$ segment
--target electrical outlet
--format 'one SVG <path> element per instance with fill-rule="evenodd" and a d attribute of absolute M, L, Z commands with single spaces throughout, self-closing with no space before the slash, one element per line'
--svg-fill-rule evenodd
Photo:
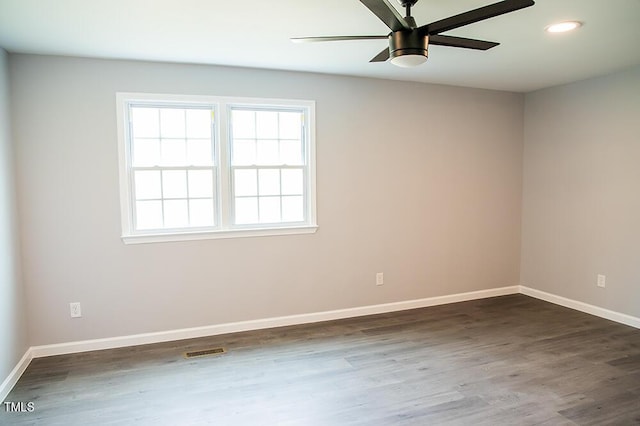
<path fill-rule="evenodd" d="M 382 272 L 378 273 L 376 273 L 376 285 L 379 286 L 384 284 L 384 277 Z"/>
<path fill-rule="evenodd" d="M 606 286 L 606 276 L 604 275 L 598 274 L 597 277 L 597 286 L 603 288 L 607 287 Z"/>
<path fill-rule="evenodd" d="M 70 316 L 73 318 L 78 318 L 82 316 L 81 307 L 81 306 L 80 302 L 73 302 L 69 304 L 70 308 Z"/>

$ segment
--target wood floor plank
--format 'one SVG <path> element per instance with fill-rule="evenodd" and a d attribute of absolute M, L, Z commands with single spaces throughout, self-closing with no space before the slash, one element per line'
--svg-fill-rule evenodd
<path fill-rule="evenodd" d="M 368 425 L 582 425 L 601 424 L 640 425 L 640 330 L 520 295 L 512 295 L 461 303 L 320 323 L 238 333 L 157 344 L 34 359 L 5 401 L 34 402 L 34 412 L 16 413 L 0 411 L 0 425 L 36 425 Z M 223 346 L 227 353 L 185 360 L 182 353 Z"/>

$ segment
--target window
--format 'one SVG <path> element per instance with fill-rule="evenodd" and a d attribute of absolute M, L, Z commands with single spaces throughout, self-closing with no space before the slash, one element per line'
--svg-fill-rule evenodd
<path fill-rule="evenodd" d="M 303 233 L 315 232 L 315 193 L 314 102 L 298 101 L 118 93 L 117 97 L 119 134 L 121 195 L 123 241 L 127 243 Z"/>

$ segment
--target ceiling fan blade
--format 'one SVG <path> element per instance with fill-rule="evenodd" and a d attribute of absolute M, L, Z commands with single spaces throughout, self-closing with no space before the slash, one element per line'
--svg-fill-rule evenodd
<path fill-rule="evenodd" d="M 389 48 L 386 48 L 368 62 L 383 62 L 389 59 L 390 55 Z"/>
<path fill-rule="evenodd" d="M 429 44 L 434 45 L 454 47 L 465 48 L 479 50 L 487 50 L 500 44 L 499 43 L 480 40 L 457 37 L 444 35 L 435 34 L 429 36 Z"/>
<path fill-rule="evenodd" d="M 531 6 L 535 4 L 534 0 L 506 0 L 476 9 L 428 24 L 419 29 L 428 35 L 436 34 L 447 31 L 497 16 Z"/>
<path fill-rule="evenodd" d="M 375 36 L 342 36 L 308 37 L 298 37 L 289 39 L 293 42 L 298 43 L 318 42 L 337 41 L 367 40 L 380 39 L 388 39 L 388 35 Z"/>
<path fill-rule="evenodd" d="M 410 26 L 394 7 L 386 0 L 360 0 L 363 4 L 381 20 L 393 31 L 406 30 L 411 30 Z"/>

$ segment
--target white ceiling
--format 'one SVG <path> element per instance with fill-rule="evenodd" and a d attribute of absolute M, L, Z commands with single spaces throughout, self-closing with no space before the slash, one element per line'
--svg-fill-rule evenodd
<path fill-rule="evenodd" d="M 428 63 L 413 69 L 398 68 L 389 63 L 369 63 L 370 59 L 386 46 L 385 40 L 295 44 L 288 41 L 290 37 L 303 36 L 387 34 L 390 30 L 357 0 L 10 0 L 0 0 L 0 46 L 10 52 L 150 60 L 293 70 L 426 82 L 524 92 L 599 75 L 640 63 L 640 0 L 536 0 L 535 6 L 451 31 L 445 34 L 501 42 L 500 46 L 486 52 L 437 46 L 430 46 Z M 490 4 L 498 0 L 420 0 L 413 10 L 413 15 L 419 25 Z M 544 32 L 545 25 L 568 18 L 582 21 L 586 24 L 577 32 L 552 35 Z"/>

